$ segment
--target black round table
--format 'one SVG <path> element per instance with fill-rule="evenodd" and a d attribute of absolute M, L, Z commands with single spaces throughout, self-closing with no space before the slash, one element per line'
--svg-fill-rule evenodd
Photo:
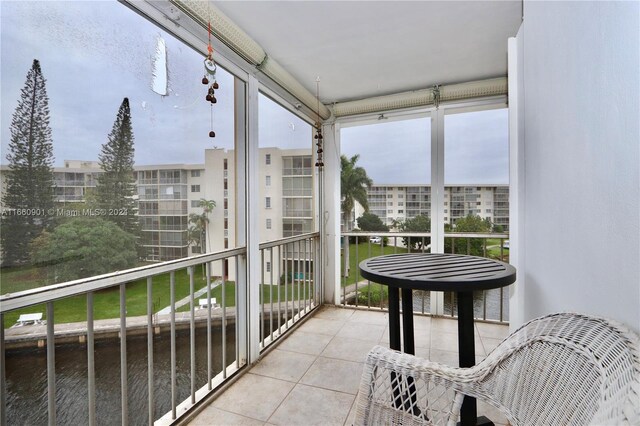
<path fill-rule="evenodd" d="M 415 354 L 413 319 L 413 305 L 412 290 L 437 291 L 452 291 L 457 293 L 458 307 L 458 342 L 460 367 L 471 367 L 475 364 L 474 320 L 473 307 L 473 292 L 503 287 L 516 281 L 516 271 L 514 267 L 506 263 L 490 259 L 466 255 L 425 253 L 404 253 L 375 257 L 362 261 L 359 265 L 362 277 L 389 287 L 389 329 L 391 349 L 401 350 L 400 339 L 400 327 L 399 294 L 402 290 L 402 312 L 404 353 Z M 474 398 L 465 397 L 461 411 L 461 425 L 483 424 L 477 417 L 476 402 Z"/>

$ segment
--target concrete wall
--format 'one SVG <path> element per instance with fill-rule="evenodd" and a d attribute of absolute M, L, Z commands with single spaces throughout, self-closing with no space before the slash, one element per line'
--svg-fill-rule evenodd
<path fill-rule="evenodd" d="M 519 271 L 522 287 L 523 321 L 553 311 L 569 310 L 604 316 L 621 321 L 640 332 L 640 158 L 639 105 L 640 89 L 639 30 L 640 2 L 547 2 L 525 1 L 523 28 L 518 37 L 524 37 L 518 56 L 523 62 L 523 93 L 519 93 L 522 116 L 524 154 L 518 166 L 524 178 L 518 189 L 524 203 L 521 243 L 524 265 Z"/>

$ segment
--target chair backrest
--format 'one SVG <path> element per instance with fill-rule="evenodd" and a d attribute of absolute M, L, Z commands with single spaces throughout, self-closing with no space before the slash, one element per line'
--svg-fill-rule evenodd
<path fill-rule="evenodd" d="M 465 393 L 469 392 L 501 408 L 512 424 L 598 424 L 640 424 L 640 343 L 637 335 L 622 325 L 609 320 L 572 313 L 558 313 L 535 319 L 524 325 L 508 337 L 484 360 L 474 368 L 479 380 L 465 388 Z"/>

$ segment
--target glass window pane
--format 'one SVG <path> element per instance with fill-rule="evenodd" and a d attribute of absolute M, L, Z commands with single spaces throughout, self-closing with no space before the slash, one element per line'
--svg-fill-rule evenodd
<path fill-rule="evenodd" d="M 391 225 L 422 215 L 430 216 L 431 205 L 430 200 L 431 160 L 430 155 L 431 125 L 429 117 L 386 122 L 382 121 L 375 124 L 350 127 L 341 129 L 341 144 L 342 154 L 351 160 L 355 154 L 359 156 L 355 165 L 364 169 L 368 177 L 372 179 L 373 184 L 367 192 L 367 201 L 369 212 L 379 217 L 384 224 Z M 403 197 L 411 191 L 420 194 L 424 194 L 421 203 L 414 204 L 410 210 L 408 205 L 406 213 L 387 209 L 387 198 L 391 199 Z M 360 203 L 355 203 L 354 209 L 347 220 L 343 212 L 343 229 L 352 229 L 357 226 L 357 219 L 365 212 Z"/>
<path fill-rule="evenodd" d="M 110 265 L 104 261 L 100 270 L 84 267 L 68 268 L 68 273 L 42 271 L 41 285 L 134 267 L 148 261 L 169 260 L 190 255 L 189 245 L 207 245 L 206 250 L 222 249 L 223 187 L 222 164 L 216 164 L 217 158 L 233 159 L 234 135 L 234 94 L 237 90 L 234 77 L 219 66 L 216 76 L 219 87 L 215 106 L 205 101 L 206 87 L 201 84 L 203 56 L 138 14 L 116 2 L 13 2 L 2 4 L 2 37 L 11 43 L 2 43 L 2 123 L 9 123 L 18 106 L 26 76 L 36 57 L 44 78 L 49 107 L 52 151 L 55 217 L 44 218 L 54 236 L 59 225 L 76 226 L 80 219 L 93 221 L 95 229 L 105 221 L 115 223 L 124 231 L 122 242 L 133 232 L 134 250 L 120 249 L 132 256 L 110 256 L 119 259 L 126 258 L 122 263 Z M 118 123 L 118 114 L 124 114 L 130 121 L 132 170 L 117 177 L 132 192 L 125 199 L 134 200 L 127 212 L 139 225 L 139 230 L 122 228 L 112 217 L 72 217 L 85 208 L 97 207 L 119 207 L 99 190 L 108 180 L 100 162 L 101 154 Z M 199 199 L 214 200 L 218 206 L 208 213 L 209 241 L 190 238 L 187 229 L 195 224 L 189 221 L 190 213 L 203 214 Z M 159 95 L 152 62 L 160 39 L 165 42 L 168 73 L 164 94 Z M 62 250 L 52 250 L 49 254 L 22 254 L 22 262 L 43 264 L 62 261 L 54 258 Z M 2 126 L 2 165 L 7 166 L 11 126 Z M 159 218 L 180 218 L 170 223 L 161 236 L 157 234 Z M 12 242 L 5 238 L 5 243 L 7 251 Z M 208 135 L 213 129 L 216 134 L 214 139 Z M 7 167 L 2 167 L 4 182 Z"/>
<path fill-rule="evenodd" d="M 260 214 L 265 227 L 260 230 L 260 241 L 267 241 L 311 231 L 314 227 L 313 198 L 313 176 L 315 172 L 312 162 L 312 126 L 261 93 L 259 99 L 259 137 L 260 157 L 269 159 L 264 164 L 260 164 L 259 176 L 261 197 L 269 198 L 269 207 L 284 217 L 269 219 L 266 215 L 273 216 L 273 211 L 262 210 Z M 289 217 L 297 218 L 296 227 L 288 221 Z"/>
<path fill-rule="evenodd" d="M 447 225 L 454 229 L 458 220 L 473 215 L 485 220 L 485 226 L 478 222 L 472 226 L 470 221 L 464 223 L 464 231 L 491 232 L 492 228 L 489 223 L 496 225 L 497 230 L 508 231 L 509 226 L 508 209 L 509 158 L 508 147 L 508 110 L 504 108 L 475 111 L 453 111 L 445 116 L 445 204 L 449 203 L 450 210 Z M 497 210 L 496 202 L 500 206 Z M 474 229 L 466 229 L 470 226 Z"/>

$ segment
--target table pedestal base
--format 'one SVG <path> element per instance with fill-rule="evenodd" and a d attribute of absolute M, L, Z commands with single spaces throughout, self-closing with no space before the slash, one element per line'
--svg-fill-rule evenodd
<path fill-rule="evenodd" d="M 475 425 L 478 426 L 495 426 L 493 422 L 491 420 L 484 416 L 478 416 Z M 457 425 L 460 426 L 462 422 L 458 422 Z"/>

